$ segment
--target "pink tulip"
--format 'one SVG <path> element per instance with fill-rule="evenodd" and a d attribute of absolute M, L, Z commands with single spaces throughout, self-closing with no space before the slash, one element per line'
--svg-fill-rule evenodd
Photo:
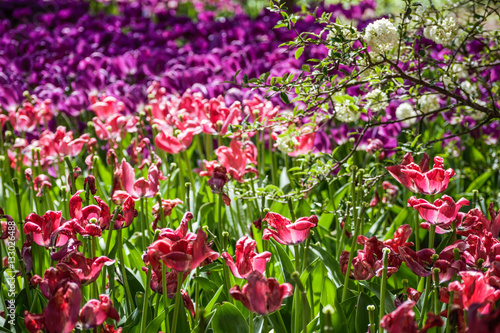
<path fill-rule="evenodd" d="M 267 262 L 270 261 L 271 253 L 266 251 L 259 254 L 255 253 L 256 241 L 250 239 L 248 235 L 246 235 L 238 240 L 236 244 L 235 254 L 236 258 L 236 263 L 234 262 L 232 257 L 226 252 L 222 253 L 222 256 L 225 260 L 226 264 L 230 269 L 234 276 L 241 279 L 246 279 L 251 272 L 256 271 L 260 273 L 264 273 Z"/>
<path fill-rule="evenodd" d="M 109 96 L 104 96 L 100 102 L 95 97 L 90 101 L 93 102 L 90 108 L 96 114 L 99 119 L 106 120 L 112 116 L 117 114 L 124 110 L 125 106 L 123 102 L 118 101 L 115 97 Z"/>
<path fill-rule="evenodd" d="M 224 166 L 231 177 L 241 183 L 244 181 L 243 176 L 247 173 L 253 173 L 258 176 L 258 171 L 254 168 L 246 166 L 250 163 L 255 163 L 255 159 L 249 158 L 249 154 L 251 156 L 251 150 L 248 150 L 248 142 L 245 146 L 241 141 L 231 140 L 230 147 L 222 146 L 216 149 L 216 154 L 218 158 L 220 165 Z"/>
<path fill-rule="evenodd" d="M 123 158 L 121 168 L 122 173 L 121 178 L 123 186 L 126 192 L 136 199 L 145 197 L 150 198 L 154 196 L 159 190 L 159 175 L 158 168 L 154 164 L 149 167 L 148 174 L 148 178 L 146 181 L 143 176 L 136 180 L 135 179 L 135 170 Z"/>
<path fill-rule="evenodd" d="M 418 211 L 420 216 L 426 221 L 431 224 L 438 225 L 442 227 L 447 225 L 453 221 L 456 217 L 460 208 L 465 205 L 469 205 L 469 201 L 464 198 L 455 203 L 451 197 L 445 195 L 440 199 L 435 200 L 434 205 L 423 199 L 418 199 L 415 197 L 410 197 L 407 205 L 412 207 Z"/>
<path fill-rule="evenodd" d="M 493 310 L 496 302 L 500 297 L 500 290 L 497 290 L 488 284 L 483 273 L 475 271 L 463 271 L 465 272 L 460 272 L 463 282 L 455 281 L 449 284 L 449 291 L 454 291 L 458 298 L 460 306 L 467 311 L 473 304 L 481 305 L 478 311 L 482 314 L 486 314 Z"/>
<path fill-rule="evenodd" d="M 176 154 L 180 152 L 188 149 L 192 142 L 194 134 L 194 130 L 189 130 L 183 132 L 176 136 L 173 135 L 166 132 L 161 132 L 155 136 L 155 143 L 158 148 L 163 150 L 170 154 Z"/>
<path fill-rule="evenodd" d="M 288 155 L 294 157 L 302 155 L 305 155 L 313 151 L 316 132 L 312 129 L 308 127 L 306 127 L 302 129 L 302 135 L 296 137 L 297 143 L 298 141 L 298 146 L 295 148 L 293 152 L 288 153 Z"/>
<path fill-rule="evenodd" d="M 450 178 L 455 174 L 454 170 L 450 168 L 444 171 L 444 165 L 443 158 L 436 156 L 434 159 L 434 165 L 433 169 L 429 170 L 429 157 L 426 153 L 418 166 L 414 161 L 411 153 L 407 153 L 403 158 L 403 162 L 399 165 L 391 166 L 386 168 L 393 177 L 412 192 L 430 195 L 441 193 L 447 189 Z"/>
<path fill-rule="evenodd" d="M 277 311 L 281 307 L 283 298 L 290 297 L 293 293 L 293 288 L 291 284 L 287 283 L 280 285 L 276 279 L 272 278 L 266 279 L 260 272 L 254 271 L 247 276 L 248 283 L 241 288 L 237 285 L 231 288 L 230 293 L 233 298 L 239 301 L 250 311 L 262 315 L 266 315 Z"/>
<path fill-rule="evenodd" d="M 269 240 L 272 236 L 279 244 L 291 245 L 300 244 L 308 238 L 310 233 L 310 229 L 317 226 L 318 219 L 315 215 L 300 218 L 293 224 L 289 219 L 282 216 L 280 214 L 269 212 L 264 219 L 275 230 L 269 229 L 264 229 L 263 236 L 263 240 Z"/>

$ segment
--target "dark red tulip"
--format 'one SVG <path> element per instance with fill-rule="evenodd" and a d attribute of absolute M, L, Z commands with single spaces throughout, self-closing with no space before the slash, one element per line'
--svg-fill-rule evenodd
<path fill-rule="evenodd" d="M 293 288 L 291 284 L 287 283 L 280 285 L 276 279 L 272 278 L 266 279 L 260 272 L 254 271 L 247 276 L 248 283 L 241 288 L 237 285 L 231 288 L 230 293 L 233 298 L 241 302 L 248 310 L 261 315 L 266 315 L 275 312 L 281 307 L 283 299 L 292 295 L 293 293 Z"/>
<path fill-rule="evenodd" d="M 81 299 L 80 285 L 77 283 L 68 281 L 64 284 L 59 286 L 55 291 L 53 296 L 51 297 L 41 315 L 32 314 L 25 310 L 24 319 L 25 326 L 30 333 L 37 333 L 43 330 L 48 332 L 67 333 L 72 332 L 79 319 L 79 314 Z"/>
<path fill-rule="evenodd" d="M 55 267 L 49 267 L 44 273 L 43 278 L 37 275 L 33 276 L 30 281 L 32 285 L 38 285 L 43 296 L 50 300 L 53 297 L 57 289 L 62 285 L 68 282 L 74 282 L 80 285 L 80 279 L 75 271 L 66 265 L 58 265 Z"/>
<path fill-rule="evenodd" d="M 221 194 L 225 204 L 228 206 L 230 205 L 230 199 L 224 191 L 224 186 L 229 180 L 227 173 L 227 169 L 223 166 L 216 166 L 212 172 L 211 177 L 208 181 L 208 185 L 210 186 L 212 193 Z"/>
<path fill-rule="evenodd" d="M 270 259 L 271 253 L 266 251 L 259 254 L 256 253 L 255 250 L 257 243 L 246 235 L 238 240 L 236 244 L 235 254 L 236 263 L 234 262 L 232 257 L 226 252 L 222 253 L 222 256 L 225 260 L 226 264 L 230 269 L 234 276 L 241 279 L 246 279 L 251 272 L 256 271 L 260 273 L 264 273 L 267 263 Z"/>
<path fill-rule="evenodd" d="M 414 244 L 406 242 L 412 231 L 408 225 L 403 225 L 396 230 L 393 238 L 383 242 L 378 240 L 375 236 L 368 238 L 362 235 L 357 237 L 357 243 L 364 246 L 363 250 L 358 250 L 357 255 L 352 261 L 353 269 L 351 272 L 353 278 L 357 280 L 367 280 L 377 276 L 381 276 L 383 265 L 383 248 L 391 249 L 388 256 L 388 276 L 390 276 L 398 270 L 402 262 L 401 257 L 398 252 L 398 247 L 406 248 Z M 346 275 L 349 255 L 349 251 L 342 251 L 340 258 L 342 273 Z"/>
<path fill-rule="evenodd" d="M 287 218 L 280 215 L 280 214 L 269 212 L 264 219 L 275 230 L 269 229 L 264 229 L 263 236 L 263 240 L 269 240 L 272 236 L 278 243 L 286 245 L 293 245 L 300 244 L 308 238 L 310 233 L 310 229 L 317 226 L 318 219 L 315 215 L 300 218 L 293 223 Z"/>
<path fill-rule="evenodd" d="M 494 333 L 500 333 L 500 307 L 488 313 L 483 313 L 482 316 L 479 312 L 480 307 L 481 309 L 481 304 L 473 304 L 469 309 L 467 313 L 468 333 L 483 333 L 487 332 Z"/>
<path fill-rule="evenodd" d="M 103 324 L 105 320 L 109 318 L 114 320 L 117 322 L 121 319 L 117 311 L 114 307 L 109 295 L 104 294 L 99 296 L 99 300 L 93 299 L 88 301 L 82 308 L 79 313 L 80 321 L 84 330 L 92 329 Z"/>
<path fill-rule="evenodd" d="M 459 221 L 456 234 L 467 236 L 472 233 L 480 236 L 486 231 L 491 232 L 494 238 L 498 238 L 500 231 L 500 210 L 498 213 L 494 211 L 493 204 L 494 203 L 490 203 L 489 208 L 490 216 L 489 220 L 479 209 L 475 208 L 471 210 L 468 213 L 456 218 Z"/>
<path fill-rule="evenodd" d="M 75 271 L 78 276 L 80 280 L 82 285 L 86 285 L 91 283 L 95 281 L 98 277 L 104 265 L 108 266 L 114 263 L 114 260 L 108 258 L 104 256 L 94 258 L 90 259 L 85 257 L 82 253 L 78 252 L 73 252 L 68 255 L 62 259 L 58 265 L 66 265 Z"/>
<path fill-rule="evenodd" d="M 49 211 L 42 216 L 39 216 L 34 213 L 30 213 L 26 218 L 24 226 L 24 230 L 25 234 L 32 234 L 34 242 L 40 246 L 47 247 L 54 245 L 58 247 L 64 245 L 68 241 L 69 237 L 63 234 L 59 235 L 54 239 L 55 243 L 51 245 L 51 238 L 53 234 L 65 221 L 62 217 L 62 212 Z"/>
<path fill-rule="evenodd" d="M 415 320 L 415 313 L 413 309 L 416 303 L 410 300 L 408 300 L 403 303 L 394 311 L 388 314 L 383 317 L 380 323 L 380 327 L 387 331 L 389 333 L 398 333 L 402 332 L 409 333 L 417 333 L 418 329 L 417 324 Z"/>

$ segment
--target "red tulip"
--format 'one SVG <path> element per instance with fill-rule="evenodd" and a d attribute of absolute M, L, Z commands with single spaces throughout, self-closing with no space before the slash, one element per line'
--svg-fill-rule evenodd
<path fill-rule="evenodd" d="M 486 314 L 493 310 L 496 302 L 500 297 L 500 290 L 498 290 L 488 284 L 482 272 L 472 271 L 459 272 L 461 277 L 462 277 L 463 283 L 456 281 L 450 283 L 448 288 L 450 291 L 454 291 L 462 308 L 467 310 L 474 304 L 480 305 L 478 312 L 482 314 Z"/>
<path fill-rule="evenodd" d="M 117 311 L 114 307 L 109 295 L 104 294 L 99 296 L 99 300 L 94 299 L 90 300 L 84 305 L 80 311 L 79 315 L 82 325 L 82 329 L 86 330 L 95 328 L 103 324 L 106 319 L 110 318 L 118 322 L 121 319 Z"/>
<path fill-rule="evenodd" d="M 65 265 L 58 265 L 55 267 L 49 267 L 44 273 L 43 278 L 37 275 L 35 275 L 31 278 L 30 283 L 35 286 L 38 285 L 43 296 L 50 300 L 55 294 L 58 288 L 68 282 L 74 282 L 80 285 L 80 280 L 77 274 L 69 266 Z"/>
<path fill-rule="evenodd" d="M 226 264 L 230 269 L 234 276 L 241 279 L 246 279 L 251 272 L 256 271 L 260 273 L 264 273 L 267 262 L 270 261 L 271 253 L 266 251 L 259 254 L 255 253 L 256 241 L 250 239 L 248 235 L 247 235 L 237 240 L 235 253 L 236 257 L 236 263 L 234 262 L 232 257 L 226 252 L 222 253 L 222 256 L 225 260 Z"/>
<path fill-rule="evenodd" d="M 496 238 L 494 238 L 490 232 L 484 232 L 484 235 L 481 237 L 472 234 L 467 237 L 465 241 L 467 245 L 466 249 L 464 250 L 463 257 L 467 265 L 479 270 L 485 267 L 489 267 L 494 261 L 500 261 L 500 241 Z"/>
<path fill-rule="evenodd" d="M 167 298 L 173 299 L 176 294 L 177 286 L 177 279 L 178 271 L 172 270 L 166 274 Z M 163 294 L 162 276 L 163 277 L 161 269 L 158 272 L 153 269 L 151 273 L 151 279 L 150 286 L 153 291 L 159 294 Z M 194 306 L 190 297 L 185 291 L 181 289 L 181 294 L 185 308 L 189 310 L 194 318 L 195 316 Z M 183 275 L 183 282 L 189 274 L 187 271 Z M 147 273 L 149 268 L 144 267 L 141 269 Z M 145 258 L 145 262 L 147 263 L 147 258 Z"/>
<path fill-rule="evenodd" d="M 266 315 L 275 312 L 281 307 L 283 298 L 290 297 L 293 293 L 293 288 L 291 284 L 287 283 L 280 285 L 276 279 L 272 278 L 266 279 L 260 272 L 254 271 L 247 276 L 248 283 L 241 288 L 237 285 L 231 288 L 230 294 L 234 299 L 238 300 L 250 311 L 262 315 Z"/>
<path fill-rule="evenodd" d="M 357 243 L 364 246 L 363 250 L 358 250 L 358 254 L 352 261 L 353 269 L 351 273 L 353 278 L 357 280 L 367 280 L 372 278 L 375 276 L 381 276 L 383 265 L 382 261 L 384 248 L 390 249 L 390 252 L 388 256 L 388 276 L 390 276 L 398 270 L 402 262 L 400 255 L 394 250 L 394 247 L 399 246 L 405 247 L 413 244 L 405 242 L 411 233 L 411 228 L 407 225 L 402 225 L 395 233 L 395 238 L 384 242 L 380 241 L 374 236 L 370 238 L 360 235 L 357 239 Z M 340 264 L 343 274 L 346 274 L 349 256 L 349 251 L 342 251 L 340 259 Z"/>
<path fill-rule="evenodd" d="M 142 177 L 135 181 L 135 170 L 123 158 L 121 168 L 122 173 L 121 178 L 125 191 L 129 194 L 136 199 L 146 197 L 150 198 L 154 196 L 158 192 L 159 188 L 159 173 L 155 164 L 151 165 L 148 171 L 148 180 L 146 180 Z"/>
<path fill-rule="evenodd" d="M 247 164 L 256 162 L 249 157 L 249 151 L 245 148 L 243 143 L 239 141 L 231 140 L 230 147 L 222 146 L 217 148 L 215 152 L 218 158 L 220 165 L 224 166 L 231 177 L 241 183 L 243 182 L 243 176 L 247 173 L 253 173 L 258 176 L 258 171 L 252 167 L 247 167 Z"/>
<path fill-rule="evenodd" d="M 188 230 L 188 225 L 189 221 L 193 218 L 193 214 L 190 212 L 186 212 L 181 220 L 181 221 L 177 229 L 175 230 L 168 228 L 161 229 L 161 231 L 159 235 L 159 239 L 167 239 L 171 241 L 177 241 L 186 237 Z M 191 233 L 192 236 L 196 236 L 195 235 Z"/>
<path fill-rule="evenodd" d="M 201 126 L 204 133 L 216 135 L 218 134 L 223 135 L 227 133 L 228 125 L 236 125 L 240 124 L 241 118 L 241 106 L 239 102 L 235 102 L 228 108 L 224 102 L 222 96 L 217 97 L 219 98 L 213 98 L 208 101 L 204 100 L 203 110 L 198 115 L 198 117 L 201 121 Z"/>
<path fill-rule="evenodd" d="M 82 208 L 83 199 L 79 196 L 84 190 L 79 190 L 70 198 L 69 203 L 69 209 L 70 217 L 79 223 L 79 225 L 85 228 L 89 225 L 91 220 L 94 218 L 98 225 L 93 225 L 100 230 L 100 226 L 108 226 L 110 222 L 111 218 L 110 210 L 108 205 L 98 197 L 95 197 L 96 201 L 98 202 L 99 206 L 94 205 L 90 205 Z M 97 232 L 96 236 L 100 236 L 102 232 Z"/>
<path fill-rule="evenodd" d="M 79 252 L 72 252 L 62 259 L 58 265 L 66 265 L 70 268 L 76 273 L 80 280 L 82 285 L 87 285 L 95 281 L 99 277 L 101 270 L 104 265 L 108 266 L 113 264 L 115 261 L 104 256 L 92 258 L 93 259 L 87 258 L 81 253 Z"/>
<path fill-rule="evenodd" d="M 161 207 L 161 212 L 159 211 L 160 209 L 159 203 L 156 203 L 152 208 L 152 213 L 154 217 L 155 215 L 155 219 L 153 222 L 153 230 L 156 230 L 158 222 L 161 218 L 161 214 L 165 217 L 171 215 L 172 210 L 178 205 L 184 203 L 179 199 L 168 200 L 166 199 L 161 199 L 162 204 Z"/>
<path fill-rule="evenodd" d="M 497 214 L 493 207 L 493 203 L 490 203 L 489 208 L 490 216 L 489 220 L 479 209 L 475 208 L 469 211 L 468 213 L 458 217 L 457 234 L 467 236 L 472 233 L 480 236 L 486 231 L 491 232 L 494 238 L 498 238 L 500 231 L 500 210 Z"/>
<path fill-rule="evenodd" d="M 380 327 L 387 331 L 389 333 L 398 333 L 402 332 L 409 333 L 417 333 L 418 329 L 417 324 L 415 320 L 415 313 L 413 309 L 416 303 L 410 300 L 408 300 L 403 303 L 394 311 L 388 314 L 383 317 L 380 323 Z"/>
<path fill-rule="evenodd" d="M 442 193 L 448 187 L 449 179 L 456 173 L 451 168 L 444 170 L 443 158 L 436 156 L 434 159 L 434 165 L 433 169 L 429 170 L 429 157 L 426 153 L 418 166 L 414 161 L 411 153 L 407 153 L 403 158 L 402 164 L 388 167 L 385 167 L 395 179 L 407 188 L 413 192 L 431 195 Z"/>
<path fill-rule="evenodd" d="M 62 212 L 49 211 L 41 217 L 34 213 L 30 213 L 26 218 L 23 230 L 25 234 L 31 233 L 36 244 L 45 247 L 54 246 L 59 247 L 67 243 L 69 237 L 63 234 L 56 236 L 57 240 L 54 244 L 51 244 L 51 239 L 54 233 L 65 221 L 62 217 Z"/>
<path fill-rule="evenodd" d="M 488 332 L 495 333 L 500 333 L 500 307 L 488 313 L 483 313 L 483 315 L 479 315 L 478 311 L 481 307 L 480 303 L 471 306 L 467 314 L 468 333 L 484 333 Z"/>
<path fill-rule="evenodd" d="M 451 197 L 445 195 L 440 199 L 435 200 L 434 205 L 423 199 L 418 199 L 411 196 L 408 202 L 408 206 L 418 210 L 420 216 L 426 221 L 431 224 L 446 228 L 456 217 L 460 208 L 465 205 L 469 205 L 469 201 L 464 198 L 455 203 Z"/>
<path fill-rule="evenodd" d="M 79 284 L 74 282 L 68 281 L 56 289 L 54 295 L 51 297 L 41 315 L 32 314 L 27 311 L 24 314 L 24 323 L 28 331 L 32 333 L 37 333 L 43 330 L 48 332 L 67 333 L 72 332 L 79 319 L 79 314 L 81 299 L 81 293 Z"/>
<path fill-rule="evenodd" d="M 184 272 L 192 270 L 199 266 L 204 260 L 209 259 L 214 260 L 218 258 L 219 254 L 208 247 L 206 242 L 207 240 L 207 236 L 203 230 L 199 229 L 197 234 L 188 234 L 186 237 L 176 241 L 173 241 L 167 238 L 160 239 L 151 244 L 148 248 L 147 253 L 148 259 L 151 261 L 153 268 L 157 270 L 159 265 L 158 260 L 161 260 L 166 266 L 179 272 Z"/>
<path fill-rule="evenodd" d="M 293 224 L 289 219 L 282 216 L 280 214 L 269 212 L 264 219 L 275 230 L 268 229 L 264 229 L 263 236 L 263 240 L 269 240 L 272 236 L 279 244 L 290 245 L 300 244 L 308 238 L 310 233 L 310 229 L 317 226 L 318 219 L 315 215 L 300 218 Z"/>

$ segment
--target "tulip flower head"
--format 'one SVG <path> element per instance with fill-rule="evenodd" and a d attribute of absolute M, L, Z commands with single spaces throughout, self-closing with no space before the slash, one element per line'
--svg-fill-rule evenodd
<path fill-rule="evenodd" d="M 122 173 L 121 176 L 122 183 L 125 191 L 135 199 L 144 198 L 144 197 L 149 198 L 153 197 L 159 190 L 159 173 L 158 168 L 154 164 L 149 167 L 147 180 L 141 177 L 135 181 L 135 170 L 123 158 L 121 168 Z"/>
<path fill-rule="evenodd" d="M 433 195 L 444 192 L 448 186 L 450 178 L 455 175 L 455 171 L 450 168 L 446 170 L 444 168 L 444 162 L 443 158 L 436 156 L 434 159 L 434 168 L 429 170 L 429 157 L 426 153 L 418 166 L 414 161 L 411 153 L 407 153 L 403 158 L 403 162 L 399 165 L 385 167 L 394 178 L 412 192 Z"/>
<path fill-rule="evenodd" d="M 293 293 L 293 288 L 291 284 L 287 283 L 280 285 L 276 279 L 272 278 L 265 278 L 260 272 L 254 271 L 247 276 L 248 283 L 241 288 L 237 285 L 232 287 L 229 294 L 235 299 L 239 301 L 250 311 L 262 315 L 267 315 L 276 311 L 281 307 L 283 299 L 292 295 Z"/>
<path fill-rule="evenodd" d="M 292 223 L 289 219 L 280 215 L 280 214 L 269 212 L 264 219 L 275 230 L 269 229 L 264 229 L 263 236 L 263 240 L 269 240 L 272 236 L 278 243 L 286 245 L 294 245 L 299 244 L 306 240 L 309 236 L 311 228 L 316 227 L 319 219 L 314 215 L 307 217 L 299 218 L 296 222 Z"/>
<path fill-rule="evenodd" d="M 410 197 L 407 204 L 418 211 L 420 216 L 427 222 L 442 227 L 440 228 L 447 227 L 456 217 L 461 206 L 469 205 L 469 201 L 464 198 L 459 199 L 456 203 L 451 197 L 445 195 L 440 199 L 438 199 L 432 204 L 424 199 L 418 199 L 415 197 Z"/>
<path fill-rule="evenodd" d="M 246 235 L 238 240 L 236 244 L 235 256 L 236 262 L 233 259 L 227 252 L 222 253 L 222 256 L 233 274 L 236 278 L 244 279 L 248 277 L 253 271 L 257 271 L 263 274 L 265 270 L 267 262 L 270 261 L 271 253 L 266 251 L 259 254 L 256 253 L 255 250 L 257 243 Z"/>

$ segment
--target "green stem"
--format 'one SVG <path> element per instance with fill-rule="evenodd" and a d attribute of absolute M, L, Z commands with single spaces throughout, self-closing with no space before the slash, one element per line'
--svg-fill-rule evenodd
<path fill-rule="evenodd" d="M 439 268 L 435 268 L 433 269 L 434 277 L 434 306 L 435 314 L 438 315 L 440 314 L 440 306 L 439 287 L 439 276 L 440 270 Z"/>
<path fill-rule="evenodd" d="M 348 285 L 350 276 L 351 268 L 352 261 L 357 248 L 356 242 L 359 234 L 359 221 L 357 217 L 357 191 L 355 191 L 353 195 L 353 209 L 354 231 L 354 235 L 352 239 L 351 247 L 348 262 L 346 273 L 344 281 L 344 286 L 342 298 L 342 302 L 346 300 L 348 291 Z"/>
<path fill-rule="evenodd" d="M 195 181 L 192 170 L 189 158 L 188 157 L 187 152 L 185 149 L 183 152 L 183 156 L 186 164 L 187 166 L 188 174 L 191 184 L 194 193 L 195 187 Z"/>
<path fill-rule="evenodd" d="M 104 251 L 104 256 L 108 256 L 110 252 L 111 236 L 114 229 L 114 225 L 119 213 L 121 209 L 120 208 L 116 208 L 114 212 L 113 216 L 110 222 L 106 241 L 106 245 Z M 106 275 L 103 271 L 102 282 L 102 294 L 106 294 Z M 108 272 L 110 272 L 113 268 L 114 270 L 114 265 L 107 268 Z M 113 286 L 111 285 L 112 281 L 110 279 L 110 282 L 109 291 L 113 290 Z"/>
<path fill-rule="evenodd" d="M 147 219 L 146 215 L 147 213 L 145 207 L 145 198 L 143 197 L 142 196 L 140 200 L 141 202 L 141 213 L 142 211 L 141 218 L 142 240 L 142 250 L 145 251 L 147 247 L 146 236 L 147 224 L 146 219 Z"/>
<path fill-rule="evenodd" d="M 124 250 L 122 236 L 122 229 L 118 229 L 118 251 L 120 263 L 120 268 L 121 270 L 123 283 L 125 291 L 125 295 L 127 300 L 127 310 L 130 315 L 132 312 L 132 308 L 135 307 L 135 303 L 131 294 L 126 274 L 126 270 L 124 260 Z"/>
<path fill-rule="evenodd" d="M 253 333 L 254 331 L 253 314 L 254 313 L 250 311 L 249 318 L 249 333 Z"/>
<path fill-rule="evenodd" d="M 292 218 L 292 222 L 293 224 L 296 220 L 296 218 L 293 206 L 292 200 L 289 197 L 287 201 L 290 212 Z"/>
<path fill-rule="evenodd" d="M 146 331 L 147 316 L 149 305 L 149 298 L 150 284 L 152 272 L 152 268 L 150 263 L 148 266 L 147 281 L 146 279 L 147 282 L 145 286 L 145 293 L 143 301 L 143 306 L 141 328 L 141 333 L 145 333 Z"/>
<path fill-rule="evenodd" d="M 163 263 L 162 266 L 162 296 L 164 309 L 165 315 L 165 322 L 164 320 L 165 326 L 165 332 L 168 333 L 168 331 L 170 327 L 169 323 L 168 308 L 169 304 L 168 306 L 167 288 L 166 277 L 167 273 L 166 271 L 166 267 Z"/>
<path fill-rule="evenodd" d="M 420 249 L 420 240 L 419 233 L 420 229 L 419 220 L 419 214 L 417 210 L 415 210 L 414 213 L 414 223 L 415 241 L 415 245 L 416 251 L 419 251 Z"/>
<path fill-rule="evenodd" d="M 177 279 L 177 287 L 175 303 L 175 304 L 172 327 L 171 331 L 172 333 L 176 333 L 178 317 L 180 308 L 182 305 L 182 298 L 180 290 L 181 289 L 182 279 L 183 275 L 182 272 L 178 272 Z"/>
<path fill-rule="evenodd" d="M 390 250 L 384 247 L 383 252 L 383 266 L 380 296 L 380 305 L 379 322 L 381 322 L 383 317 L 385 314 L 385 299 L 387 283 L 388 258 L 388 253 L 389 255 Z"/>

